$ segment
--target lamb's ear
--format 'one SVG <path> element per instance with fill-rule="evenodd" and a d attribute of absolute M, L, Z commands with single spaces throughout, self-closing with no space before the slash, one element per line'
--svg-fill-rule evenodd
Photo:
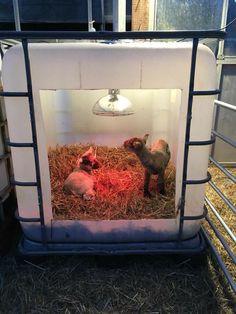
<path fill-rule="evenodd" d="M 167 143 L 166 150 L 167 154 L 170 155 L 171 155 L 170 149 L 168 144 Z"/>
<path fill-rule="evenodd" d="M 90 147 L 82 156 L 82 157 L 87 156 L 91 154 L 93 154 L 93 149 L 91 145 Z"/>
<path fill-rule="evenodd" d="M 147 140 L 149 136 L 149 134 L 145 134 L 143 138 L 143 141 L 146 145 Z"/>
<path fill-rule="evenodd" d="M 77 167 L 81 166 L 80 165 L 83 161 L 83 159 L 82 158 L 78 158 L 76 164 Z"/>
<path fill-rule="evenodd" d="M 89 154 L 93 154 L 93 147 L 91 145 L 89 149 L 87 152 Z"/>
<path fill-rule="evenodd" d="M 139 141 L 134 141 L 133 143 L 133 147 L 136 149 L 141 148 L 142 147 L 142 143 Z"/>

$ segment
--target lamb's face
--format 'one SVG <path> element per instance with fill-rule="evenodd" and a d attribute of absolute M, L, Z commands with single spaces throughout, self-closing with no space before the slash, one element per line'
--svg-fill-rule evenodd
<path fill-rule="evenodd" d="M 123 142 L 125 143 L 123 144 L 125 149 L 130 150 L 128 151 L 136 152 L 142 149 L 145 144 L 142 139 L 136 137 L 129 139 Z"/>
<path fill-rule="evenodd" d="M 86 171 L 89 173 L 90 173 L 92 169 L 98 169 L 100 165 L 96 157 L 96 154 L 93 153 L 93 150 L 91 146 L 89 149 L 89 150 L 82 155 L 81 158 L 79 158 L 77 162 L 77 166 L 76 168 L 77 170 L 81 169 Z"/>
<path fill-rule="evenodd" d="M 83 165 L 91 168 L 92 169 L 98 169 L 99 167 L 99 163 L 95 156 L 92 154 L 88 154 L 84 156 L 82 156 L 81 160 L 80 165 L 83 164 Z"/>

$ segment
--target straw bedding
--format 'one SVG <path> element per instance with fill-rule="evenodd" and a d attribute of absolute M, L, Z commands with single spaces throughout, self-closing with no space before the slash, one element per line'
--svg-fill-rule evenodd
<path fill-rule="evenodd" d="M 211 202 L 215 207 L 228 226 L 231 230 L 233 234 L 236 234 L 236 216 L 234 213 L 225 203 L 213 189 L 209 186 L 208 184 L 206 194 Z M 208 168 L 212 176 L 212 180 L 216 185 L 231 202 L 235 207 L 236 203 L 236 185 L 228 178 L 217 168 L 212 165 Z M 225 249 L 219 240 L 215 236 L 213 231 L 209 227 L 207 222 L 204 222 L 204 226 L 206 227 L 208 232 L 213 240 L 213 242 L 223 259 L 228 269 L 231 273 L 235 281 L 236 279 L 236 269 L 234 264 L 228 255 Z M 230 247 L 233 253 L 236 254 L 236 244 L 227 233 L 219 221 L 210 209 L 208 215 L 222 234 L 227 243 Z M 236 168 L 228 168 L 227 170 L 236 177 Z"/>
<path fill-rule="evenodd" d="M 143 181 L 144 173 L 142 165 L 136 156 L 132 153 L 128 152 L 122 147 L 118 147 L 112 148 L 104 146 L 97 146 L 97 158 L 100 163 L 100 168 L 93 171 L 96 189 L 96 198 L 92 201 L 87 201 L 78 196 L 68 194 L 62 190 L 64 181 L 73 170 L 76 164 L 77 159 L 89 148 L 89 145 L 67 145 L 65 146 L 58 146 L 54 148 L 50 148 L 48 153 L 52 195 L 52 203 L 54 219 L 74 219 L 99 220 L 132 219 L 171 218 L 175 216 L 175 203 L 174 199 L 175 193 L 175 169 L 172 163 L 169 163 L 165 173 L 167 196 L 156 194 L 151 199 L 143 197 Z M 150 191 L 155 193 L 157 176 L 153 176 L 150 183 Z"/>

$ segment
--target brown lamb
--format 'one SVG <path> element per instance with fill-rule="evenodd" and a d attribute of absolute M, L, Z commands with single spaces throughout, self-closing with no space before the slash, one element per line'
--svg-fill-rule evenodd
<path fill-rule="evenodd" d="M 165 190 L 164 173 L 170 159 L 171 155 L 168 144 L 165 140 L 161 139 L 156 140 L 152 145 L 150 150 L 146 146 L 146 142 L 149 134 L 145 134 L 144 138 L 139 138 L 135 137 L 129 139 L 124 142 L 124 147 L 128 150 L 135 153 L 144 167 L 145 168 L 144 187 L 144 196 L 152 197 L 149 191 L 149 184 L 151 175 L 158 175 L 157 184 L 157 191 L 161 194 L 165 195 Z"/>

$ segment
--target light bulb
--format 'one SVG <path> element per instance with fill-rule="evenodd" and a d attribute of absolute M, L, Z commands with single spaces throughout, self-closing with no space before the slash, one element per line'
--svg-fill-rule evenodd
<path fill-rule="evenodd" d="M 109 89 L 109 94 L 99 99 L 95 104 L 93 108 L 93 113 L 97 115 L 110 116 L 122 116 L 134 114 L 134 111 L 132 107 L 132 103 L 125 97 L 120 95 L 119 93 L 119 89 Z"/>

